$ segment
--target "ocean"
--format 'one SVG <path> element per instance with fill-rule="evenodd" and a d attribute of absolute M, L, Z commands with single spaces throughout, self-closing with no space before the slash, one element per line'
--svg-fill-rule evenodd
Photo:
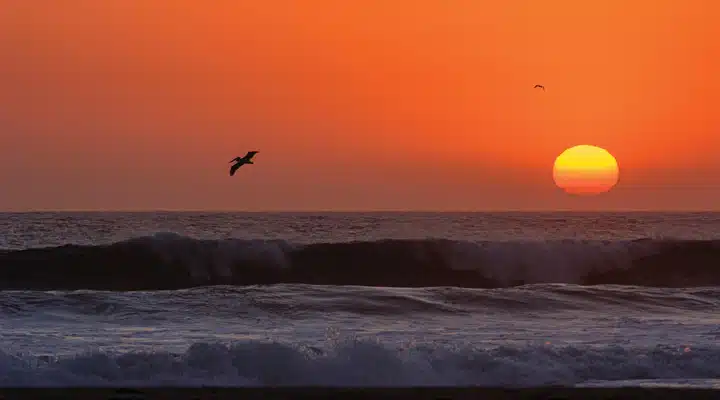
<path fill-rule="evenodd" d="M 150 212 L 139 213 L 0 213 L 0 387 L 145 386 L 332 386 L 375 387 L 410 386 L 645 386 L 720 387 L 720 316 L 720 213 L 205 213 Z"/>

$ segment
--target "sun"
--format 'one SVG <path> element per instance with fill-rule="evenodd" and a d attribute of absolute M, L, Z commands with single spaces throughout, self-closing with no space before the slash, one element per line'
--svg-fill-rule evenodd
<path fill-rule="evenodd" d="M 610 191 L 617 184 L 619 176 L 619 169 L 616 159 L 605 149 L 589 145 L 578 145 L 565 150 L 555 160 L 553 171 L 553 177 L 557 186 L 569 194 L 580 195 L 594 195 Z"/>

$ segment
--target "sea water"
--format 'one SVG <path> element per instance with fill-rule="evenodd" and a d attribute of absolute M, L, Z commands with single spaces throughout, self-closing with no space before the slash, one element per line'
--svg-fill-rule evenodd
<path fill-rule="evenodd" d="M 10 213 L 0 215 L 0 386 L 260 386 L 273 385 L 388 386 L 525 386 L 548 385 L 583 386 L 717 386 L 720 373 L 720 316 L 720 214 L 588 213 L 336 213 L 318 214 L 286 213 Z"/>

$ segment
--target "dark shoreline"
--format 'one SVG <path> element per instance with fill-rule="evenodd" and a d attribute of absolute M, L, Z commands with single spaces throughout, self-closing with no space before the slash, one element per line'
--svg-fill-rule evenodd
<path fill-rule="evenodd" d="M 636 387 L 620 388 L 559 388 L 551 387 L 518 389 L 484 388 L 331 388 L 314 387 L 309 388 L 291 388 L 146 388 L 128 389 L 113 388 L 93 389 L 76 388 L 60 389 L 0 389 L 0 400 L 19 399 L 56 399 L 60 398 L 81 399 L 240 399 L 355 398 L 368 398 L 463 399 L 636 399 L 720 399 L 720 392 L 713 389 L 669 388 L 640 388 Z"/>

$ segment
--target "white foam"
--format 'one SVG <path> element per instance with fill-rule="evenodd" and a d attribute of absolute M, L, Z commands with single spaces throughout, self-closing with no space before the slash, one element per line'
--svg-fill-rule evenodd
<path fill-rule="evenodd" d="M 692 352 L 667 347 L 647 348 L 548 346 L 500 347 L 490 348 L 438 346 L 410 346 L 390 348 L 373 341 L 346 340 L 338 343 L 324 351 L 283 344 L 252 341 L 239 343 L 229 347 L 217 344 L 198 343 L 190 347 L 184 354 L 176 355 L 161 352 L 116 354 L 90 353 L 56 360 L 42 361 L 30 356 L 21 357 L 0 353 L 0 386 L 105 386 L 109 385 L 174 386 L 284 386 L 316 385 L 335 386 L 458 386 L 463 385 L 496 386 L 577 385 L 585 383 L 599 385 L 622 381 L 709 380 L 720 375 L 720 351 L 715 348 L 694 348 Z"/>

